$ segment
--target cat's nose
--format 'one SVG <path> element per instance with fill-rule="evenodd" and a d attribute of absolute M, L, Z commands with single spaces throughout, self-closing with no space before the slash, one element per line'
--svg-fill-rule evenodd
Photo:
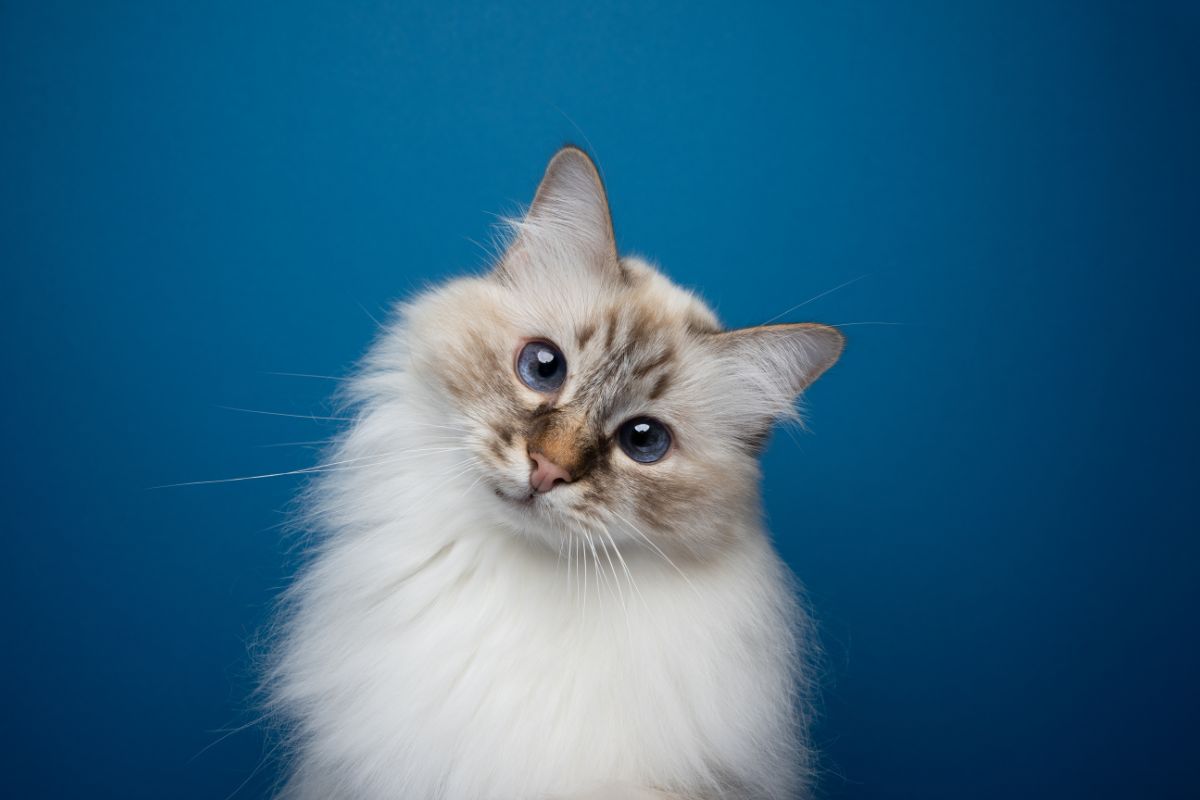
<path fill-rule="evenodd" d="M 536 492 L 541 493 L 550 492 L 557 484 L 571 482 L 571 476 L 569 472 L 552 461 L 543 453 L 536 451 L 530 451 L 529 455 L 533 463 L 530 479 L 531 488 Z"/>

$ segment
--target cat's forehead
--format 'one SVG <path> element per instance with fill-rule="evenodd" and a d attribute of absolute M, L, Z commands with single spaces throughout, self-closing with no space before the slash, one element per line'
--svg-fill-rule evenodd
<path fill-rule="evenodd" d="M 652 323 L 690 334 L 707 334 L 719 331 L 721 326 L 714 312 L 694 293 L 675 284 L 653 267 L 639 259 L 627 256 L 621 263 L 624 281 L 628 286 L 627 292 L 635 301 L 635 305 L 648 306 L 655 312 L 649 315 Z"/>
<path fill-rule="evenodd" d="M 691 292 L 676 285 L 650 265 L 640 259 L 628 257 L 621 260 L 620 279 L 601 286 L 583 283 L 560 287 L 559 291 L 542 295 L 536 306 L 540 322 L 553 325 L 559 335 L 569 335 L 575 341 L 559 343 L 589 350 L 599 349 L 610 350 L 617 346 L 710 334 L 721 330 L 715 315 L 701 299 Z"/>

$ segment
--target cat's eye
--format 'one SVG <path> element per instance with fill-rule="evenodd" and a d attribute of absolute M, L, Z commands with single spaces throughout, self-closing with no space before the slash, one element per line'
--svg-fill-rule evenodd
<path fill-rule="evenodd" d="M 665 424 L 651 417 L 637 417 L 624 422 L 618 430 L 617 439 L 622 450 L 632 459 L 641 463 L 653 463 L 662 459 L 670 448 L 672 439 L 669 431 Z"/>
<path fill-rule="evenodd" d="M 525 344 L 517 355 L 516 370 L 518 376 L 524 384 L 535 391 L 548 394 L 555 392 L 560 388 L 565 380 L 567 372 L 566 360 L 556 346 L 544 340 L 536 340 Z"/>

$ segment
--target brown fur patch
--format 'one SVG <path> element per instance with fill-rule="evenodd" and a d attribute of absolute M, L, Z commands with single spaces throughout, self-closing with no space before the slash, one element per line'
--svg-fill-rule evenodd
<path fill-rule="evenodd" d="M 619 322 L 619 316 L 618 311 L 615 307 L 608 310 L 606 318 L 605 350 L 611 350 L 617 333 Z"/>
<path fill-rule="evenodd" d="M 653 400 L 659 399 L 666 391 L 670 386 L 674 377 L 673 373 L 668 371 L 661 374 L 648 394 L 648 399 Z"/>
<path fill-rule="evenodd" d="M 501 425 L 495 428 L 495 431 L 501 443 L 506 446 L 511 445 L 515 431 L 511 426 L 505 425 Z"/>
<path fill-rule="evenodd" d="M 691 508 L 699 499 L 703 491 L 702 487 L 688 480 L 669 480 L 661 478 L 653 478 L 648 473 L 634 486 L 634 493 L 639 513 L 649 524 L 658 530 L 668 532 L 674 530 L 678 520 L 686 517 Z"/>
<path fill-rule="evenodd" d="M 585 477 L 597 462 L 600 451 L 599 443 L 588 434 L 585 417 L 580 412 L 565 410 L 552 410 L 535 416 L 527 437 L 529 451 L 541 453 L 570 474 L 573 481 Z"/>
<path fill-rule="evenodd" d="M 585 348 L 596 332 L 596 325 L 592 322 L 578 328 L 577 335 L 577 345 L 581 350 Z"/>
<path fill-rule="evenodd" d="M 643 342 L 649 338 L 649 334 L 653 327 L 655 321 L 651 313 L 643 308 L 639 308 L 635 313 L 631 322 L 627 337 L 630 344 L 635 344 Z"/>

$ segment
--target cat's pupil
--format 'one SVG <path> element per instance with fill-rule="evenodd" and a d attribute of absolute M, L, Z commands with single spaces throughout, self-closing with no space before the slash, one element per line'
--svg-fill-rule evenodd
<path fill-rule="evenodd" d="M 538 351 L 536 358 L 538 362 L 537 369 L 539 376 L 546 378 L 552 377 L 557 370 L 556 359 L 554 353 L 546 349 L 542 349 Z"/>

